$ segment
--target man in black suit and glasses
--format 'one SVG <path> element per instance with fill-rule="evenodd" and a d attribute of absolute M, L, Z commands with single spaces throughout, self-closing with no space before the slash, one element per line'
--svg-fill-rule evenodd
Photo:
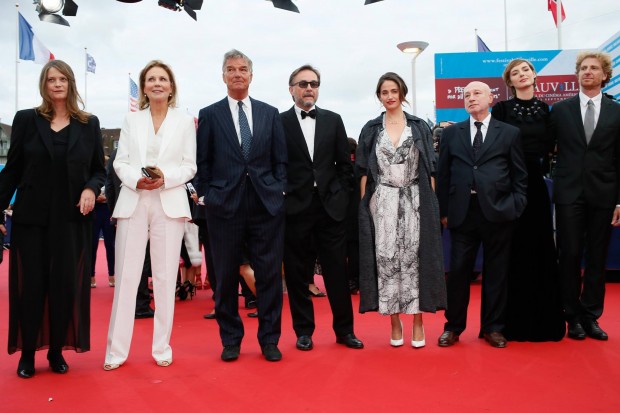
<path fill-rule="evenodd" d="M 493 347 L 502 348 L 507 345 L 503 333 L 507 293 L 507 278 L 514 221 L 520 216 L 526 205 L 527 173 L 521 146 L 519 129 L 492 118 L 489 109 L 493 99 L 489 86 L 481 82 L 471 82 L 464 88 L 464 104 L 471 118 L 445 128 L 440 142 L 437 188 L 442 224 L 450 229 L 452 243 L 450 271 L 447 281 L 448 308 L 445 313 L 447 321 L 438 342 L 439 346 L 446 347 L 455 344 L 466 327 L 467 309 L 469 301 L 471 273 L 481 241 L 484 249 L 484 270 L 482 284 L 481 332 L 486 341 Z"/>
<path fill-rule="evenodd" d="M 316 251 L 323 270 L 324 281 L 333 317 L 333 327 L 336 337 L 336 342 L 355 349 L 363 349 L 363 343 L 355 337 L 353 327 L 353 313 L 346 268 L 346 215 L 353 183 L 353 174 L 347 137 L 342 119 L 338 114 L 315 106 L 319 94 L 320 72 L 310 65 L 303 65 L 291 73 L 289 80 L 289 91 L 295 103 L 293 107 L 281 115 L 287 143 L 289 163 L 287 171 L 288 185 L 286 200 L 286 220 L 284 262 L 285 273 L 294 330 L 297 336 L 296 349 L 308 351 L 313 348 L 312 335 L 315 329 L 313 306 L 308 290 L 308 280 L 312 278 Z"/>
<path fill-rule="evenodd" d="M 244 242 L 247 243 L 248 258 L 255 272 L 258 316 L 259 320 L 258 339 L 263 354 L 268 361 L 279 361 L 282 355 L 277 346 L 281 332 L 282 286 L 281 276 L 284 230 L 284 192 L 286 188 L 287 151 L 282 125 L 276 108 L 249 97 L 249 86 L 252 80 L 252 61 L 244 54 L 234 49 L 224 54 L 223 81 L 227 85 L 228 97 L 200 110 L 197 135 L 197 173 L 195 179 L 198 195 L 204 204 L 210 248 L 217 284 L 215 292 L 215 311 L 223 347 L 221 357 L 225 362 L 238 359 L 244 330 L 238 309 L 238 278 Z"/>
<path fill-rule="evenodd" d="M 557 146 L 557 163 L 554 172 L 554 199 L 556 210 L 557 236 L 559 256 L 559 267 L 565 316 L 568 323 L 568 338 L 582 340 L 587 336 L 600 340 L 608 340 L 608 335 L 600 327 L 597 321 L 602 314 L 605 290 L 605 268 L 611 227 L 620 225 L 620 106 L 602 94 L 601 89 L 610 80 L 612 73 L 612 62 L 609 54 L 598 52 L 583 52 L 577 56 L 576 69 L 580 90 L 577 95 L 553 105 L 551 113 L 551 120 Z M 582 257 L 586 258 L 582 281 L 581 272 Z"/>

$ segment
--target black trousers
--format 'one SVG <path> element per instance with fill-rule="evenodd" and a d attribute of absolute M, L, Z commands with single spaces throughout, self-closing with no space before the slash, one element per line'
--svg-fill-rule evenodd
<path fill-rule="evenodd" d="M 353 332 L 353 315 L 351 298 L 347 280 L 346 259 L 345 221 L 335 221 L 327 214 L 317 194 L 313 194 L 313 199 L 308 209 L 298 214 L 286 216 L 286 224 L 284 258 L 285 275 L 294 330 L 297 336 L 313 334 L 315 328 L 313 304 L 308 291 L 308 281 L 314 272 L 314 262 L 317 253 L 321 264 L 325 286 L 333 317 L 333 329 L 338 337 Z"/>
<path fill-rule="evenodd" d="M 556 216 L 560 279 L 563 305 L 566 319 L 570 322 L 585 319 L 596 320 L 602 315 L 604 302 L 605 288 L 605 272 L 608 247 L 612 228 L 610 224 L 613 216 L 613 208 L 597 208 L 590 205 L 581 197 L 574 203 L 566 205 L 556 205 Z M 581 271 L 582 257 L 585 265 L 582 280 Z"/>
<path fill-rule="evenodd" d="M 470 297 L 470 282 L 478 248 L 482 242 L 484 250 L 484 257 L 482 283 L 481 331 L 485 333 L 496 332 L 501 332 L 505 325 L 505 315 L 507 299 L 507 276 L 509 267 L 512 236 L 514 227 L 514 221 L 496 223 L 488 221 L 484 216 L 481 210 L 476 196 L 472 196 L 470 202 L 467 215 L 463 223 L 459 226 L 451 229 L 451 259 L 450 270 L 447 280 L 447 289 L 448 307 L 445 314 L 447 320 L 444 329 L 459 334 L 465 330 L 467 318 L 467 309 Z"/>

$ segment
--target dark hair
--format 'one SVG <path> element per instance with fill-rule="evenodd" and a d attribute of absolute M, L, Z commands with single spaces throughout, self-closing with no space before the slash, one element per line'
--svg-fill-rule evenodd
<path fill-rule="evenodd" d="M 602 81 L 601 86 L 603 87 L 611 80 L 613 72 L 612 61 L 611 56 L 607 53 L 596 51 L 583 51 L 578 54 L 576 62 L 576 74 L 578 75 L 581 65 L 585 59 L 589 58 L 593 58 L 598 59 L 601 64 L 601 67 L 606 76 L 606 79 Z"/>
<path fill-rule="evenodd" d="M 51 60 L 46 63 L 42 69 L 39 81 L 39 88 L 40 94 L 43 100 L 41 104 L 34 109 L 44 118 L 50 122 L 53 118 L 55 113 L 52 101 L 47 90 L 47 81 L 48 73 L 51 68 L 58 70 L 61 74 L 67 78 L 68 84 L 66 103 L 65 103 L 68 114 L 82 123 L 87 123 L 90 114 L 82 110 L 79 106 L 84 107 L 84 104 L 77 90 L 74 73 L 68 64 L 61 60 Z"/>
<path fill-rule="evenodd" d="M 513 96 L 516 96 L 516 91 L 515 87 L 511 84 L 510 77 L 510 73 L 513 68 L 523 63 L 527 63 L 527 64 L 534 73 L 537 73 L 532 63 L 527 60 L 523 59 L 514 59 L 509 62 L 504 71 L 502 76 L 505 83 L 511 90 Z M 533 86 L 536 87 L 536 79 L 535 77 Z"/>
<path fill-rule="evenodd" d="M 314 72 L 316 74 L 318 82 L 320 83 L 320 74 L 319 70 L 315 68 L 311 65 L 310 64 L 306 64 L 294 70 L 291 74 L 289 78 L 289 86 L 292 86 L 294 78 L 302 71 L 307 70 Z"/>
<path fill-rule="evenodd" d="M 403 79 L 397 74 L 393 72 L 387 72 L 379 78 L 376 88 L 376 96 L 380 99 L 381 88 L 382 84 L 386 81 L 392 81 L 396 83 L 398 87 L 399 91 L 399 98 L 401 102 L 410 103 L 406 99 L 406 95 L 408 92 L 408 88 Z"/>

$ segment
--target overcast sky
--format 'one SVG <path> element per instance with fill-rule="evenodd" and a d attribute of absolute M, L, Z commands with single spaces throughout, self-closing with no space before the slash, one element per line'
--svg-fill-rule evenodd
<path fill-rule="evenodd" d="M 80 8 L 76 17 L 67 17 L 72 27 L 40 22 L 31 0 L 1 0 L 0 8 L 0 122 L 11 124 L 15 111 L 15 79 L 17 31 L 16 3 L 38 38 L 59 58 L 70 64 L 76 73 L 80 93 L 87 96 L 87 110 L 97 115 L 105 128 L 119 127 L 127 111 L 128 72 L 136 82 L 140 70 L 150 59 L 161 59 L 170 64 L 175 72 L 180 99 L 179 106 L 195 116 L 202 107 L 224 98 L 226 91 L 221 75 L 222 55 L 230 49 L 238 48 L 254 61 L 254 77 L 249 94 L 284 111 L 292 105 L 287 83 L 289 74 L 299 65 L 311 63 L 321 70 L 322 78 L 318 106 L 341 113 L 348 135 L 356 138 L 365 122 L 379 114 L 382 109 L 374 94 L 377 79 L 388 70 L 396 72 L 411 84 L 411 58 L 396 47 L 399 42 L 417 40 L 426 41 L 431 45 L 416 59 L 418 117 L 434 119 L 434 53 L 475 51 L 475 28 L 492 51 L 504 51 L 504 3 L 507 4 L 509 50 L 542 50 L 557 49 L 557 32 L 545 0 L 389 0 L 366 6 L 363 0 L 296 0 L 301 14 L 276 9 L 266 0 L 205 0 L 196 22 L 185 13 L 176 13 L 158 6 L 156 0 L 146 0 L 132 5 L 112 0 L 76 0 Z M 563 0 L 566 16 L 563 27 L 563 49 L 595 48 L 620 30 L 620 0 Z M 37 82 L 42 66 L 29 61 L 18 63 L 19 81 L 19 110 L 40 104 Z M 84 47 L 97 63 L 96 75 L 89 73 L 85 91 Z"/>

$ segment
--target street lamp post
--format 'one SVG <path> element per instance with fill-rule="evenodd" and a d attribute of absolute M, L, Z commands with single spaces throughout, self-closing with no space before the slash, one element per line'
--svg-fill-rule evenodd
<path fill-rule="evenodd" d="M 415 65 L 417 56 L 429 45 L 427 42 L 419 41 L 410 41 L 408 42 L 399 43 L 397 46 L 401 51 L 408 54 L 412 54 L 412 101 L 411 105 L 413 114 L 417 116 L 416 91 L 416 74 Z"/>

